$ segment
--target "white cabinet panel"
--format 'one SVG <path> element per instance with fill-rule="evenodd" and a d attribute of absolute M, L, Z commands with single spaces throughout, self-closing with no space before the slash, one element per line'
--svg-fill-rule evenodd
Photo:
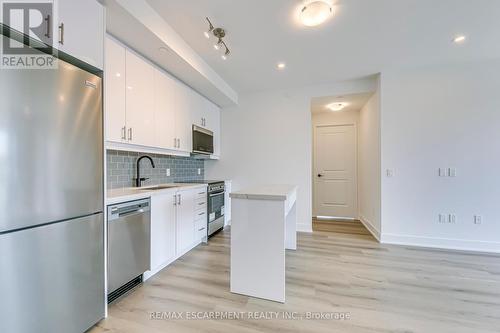
<path fill-rule="evenodd" d="M 157 69 L 155 69 L 155 89 L 154 93 L 155 103 L 155 122 L 156 142 L 156 146 L 160 148 L 171 149 L 176 149 L 176 114 L 175 85 L 176 85 L 175 81 L 164 73 Z"/>
<path fill-rule="evenodd" d="M 154 109 L 155 105 L 154 98 L 154 68 L 149 64 L 138 56 L 127 50 L 126 53 L 126 113 L 128 130 L 127 137 L 128 141 L 133 144 L 155 147 L 155 132 Z"/>
<path fill-rule="evenodd" d="M 180 254 L 191 248 L 195 240 L 195 218 L 194 211 L 196 192 L 196 190 L 182 190 L 178 191 L 177 212 L 177 254 Z"/>
<path fill-rule="evenodd" d="M 188 88 L 185 88 L 190 90 L 191 109 L 190 111 L 191 123 L 198 126 L 205 127 L 206 107 L 206 100 L 202 96 Z"/>
<path fill-rule="evenodd" d="M 154 270 L 163 266 L 174 258 L 176 254 L 176 211 L 175 207 L 176 193 L 172 191 L 164 194 L 155 195 L 151 197 L 151 269 Z"/>
<path fill-rule="evenodd" d="M 206 119 L 207 128 L 213 132 L 214 140 L 214 151 L 213 156 L 218 157 L 220 156 L 220 144 L 221 140 L 220 135 L 220 108 L 214 104 L 207 100 L 206 115 Z"/>
<path fill-rule="evenodd" d="M 104 41 L 104 9 L 102 5 L 95 0 L 56 0 L 58 21 L 55 26 L 56 34 L 54 34 L 54 47 L 79 59 L 102 70 L 104 53 L 103 47 Z"/>
<path fill-rule="evenodd" d="M 194 94 L 191 90 L 180 83 L 176 83 L 175 91 L 176 97 L 176 114 L 175 118 L 176 126 L 176 137 L 178 138 L 179 144 L 178 149 L 182 151 L 188 152 L 192 152 L 192 122 L 191 113 L 193 109 L 194 105 L 193 100 L 193 94 Z"/>
<path fill-rule="evenodd" d="M 121 142 L 126 142 L 126 89 L 125 48 L 109 37 L 106 37 L 105 80 L 104 79 L 105 91 L 106 132 L 106 138 L 108 141 Z"/>

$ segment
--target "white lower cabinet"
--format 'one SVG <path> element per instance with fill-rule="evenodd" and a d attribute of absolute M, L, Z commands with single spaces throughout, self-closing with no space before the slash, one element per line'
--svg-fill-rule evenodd
<path fill-rule="evenodd" d="M 145 273 L 143 278 L 147 279 L 190 250 L 206 238 L 207 212 L 206 199 L 207 193 L 206 186 L 186 189 L 174 189 L 160 193 L 151 196 L 151 271 Z"/>
<path fill-rule="evenodd" d="M 163 267 L 175 258 L 176 252 L 176 196 L 176 191 L 173 191 L 165 193 L 159 194 L 151 197 L 151 266 L 152 270 Z"/>
<path fill-rule="evenodd" d="M 194 217 L 195 193 L 197 191 L 189 190 L 181 190 L 177 192 L 177 233 L 177 252 L 180 256 L 185 252 L 190 249 L 193 244 L 195 240 L 194 235 L 194 229 L 195 215 Z"/>

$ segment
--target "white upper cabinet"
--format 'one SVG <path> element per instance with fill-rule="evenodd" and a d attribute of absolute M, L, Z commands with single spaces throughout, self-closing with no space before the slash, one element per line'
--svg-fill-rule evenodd
<path fill-rule="evenodd" d="M 211 130 L 214 137 L 214 154 L 210 157 L 216 159 L 220 157 L 220 111 L 218 107 L 207 99 L 141 57 L 108 35 L 106 38 L 105 85 L 106 138 L 108 148 L 115 148 L 123 149 L 123 145 L 133 146 L 134 150 L 139 151 L 164 153 L 174 155 L 189 156 L 192 150 L 192 126 L 196 125 Z"/>
<path fill-rule="evenodd" d="M 192 152 L 192 124 L 191 111 L 193 108 L 193 96 L 194 92 L 190 89 L 179 83 L 177 83 L 175 89 L 177 105 L 176 112 L 176 136 L 178 139 L 178 144 L 177 148 L 181 151 L 188 152 Z"/>
<path fill-rule="evenodd" d="M 40 40 L 47 44 L 52 44 L 51 46 L 91 65 L 100 69 L 104 69 L 104 47 L 105 21 L 104 8 L 97 0 L 54 0 L 52 1 L 43 1 L 43 3 L 52 3 L 52 13 L 46 12 L 42 13 L 37 10 L 30 10 L 29 14 L 30 20 L 29 24 L 34 24 L 33 22 L 41 23 L 44 30 L 40 36 L 32 32 L 28 33 L 34 40 Z M 9 17 L 8 21 L 6 20 L 12 28 L 24 33 L 24 14 L 23 10 L 16 9 L 8 13 Z M 29 6 L 30 1 L 24 1 Z M 15 4 L 17 1 L 10 1 Z M 35 3 L 41 1 L 32 1 Z"/>
<path fill-rule="evenodd" d="M 107 140 L 117 142 L 126 142 L 126 72 L 125 55 L 126 51 L 124 47 L 107 36 L 105 46 L 106 51 L 105 64 L 105 78 L 104 82 L 105 90 L 106 133 Z"/>
<path fill-rule="evenodd" d="M 138 145 L 154 147 L 156 142 L 155 137 L 155 127 L 154 110 L 155 106 L 154 85 L 155 70 L 151 65 L 130 51 L 126 50 L 126 108 L 127 132 L 127 138 L 129 142 Z"/>
<path fill-rule="evenodd" d="M 54 43 L 54 47 L 100 69 L 103 69 L 103 64 L 104 52 L 103 48 L 104 40 L 104 9 L 102 5 L 95 0 L 56 0 L 57 22 L 53 22 L 55 32 L 53 37 Z"/>
<path fill-rule="evenodd" d="M 176 111 L 177 107 L 176 96 L 176 82 L 166 74 L 155 68 L 154 90 L 155 106 L 154 110 L 155 117 L 156 146 L 165 149 L 177 149 L 176 124 Z"/>

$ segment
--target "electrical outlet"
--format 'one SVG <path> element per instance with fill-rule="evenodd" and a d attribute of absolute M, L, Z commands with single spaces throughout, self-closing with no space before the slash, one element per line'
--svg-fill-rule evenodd
<path fill-rule="evenodd" d="M 448 217 L 448 223 L 450 223 L 455 224 L 456 222 L 456 215 L 454 214 L 449 214 Z"/>
<path fill-rule="evenodd" d="M 439 167 L 438 172 L 439 177 L 445 177 L 447 176 L 447 172 L 445 168 L 440 168 Z"/>
<path fill-rule="evenodd" d="M 166 171 L 166 176 L 169 177 L 171 175 L 170 170 L 170 168 L 167 168 Z"/>
<path fill-rule="evenodd" d="M 478 225 L 482 224 L 482 216 L 478 215 L 475 215 L 474 218 L 474 224 Z"/>
<path fill-rule="evenodd" d="M 456 177 L 457 175 L 457 169 L 455 168 L 448 168 L 448 176 L 451 177 Z"/>
<path fill-rule="evenodd" d="M 447 216 L 444 214 L 439 214 L 439 223 L 447 223 Z"/>
<path fill-rule="evenodd" d="M 395 172 L 394 169 L 387 169 L 386 172 L 387 177 L 390 178 L 394 177 Z"/>
<path fill-rule="evenodd" d="M 198 175 L 201 175 L 201 168 L 198 168 L 197 173 L 198 171 Z"/>

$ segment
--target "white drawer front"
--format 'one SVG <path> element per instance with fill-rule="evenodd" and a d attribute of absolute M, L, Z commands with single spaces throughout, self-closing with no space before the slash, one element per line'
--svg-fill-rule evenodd
<path fill-rule="evenodd" d="M 207 197 L 207 190 L 205 189 L 197 189 L 196 195 L 196 199 L 205 199 L 206 201 Z"/>

